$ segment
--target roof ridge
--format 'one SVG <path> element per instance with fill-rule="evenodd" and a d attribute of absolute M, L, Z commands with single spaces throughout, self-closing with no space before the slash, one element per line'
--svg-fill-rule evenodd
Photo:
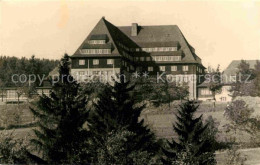
<path fill-rule="evenodd" d="M 186 45 L 188 49 L 188 51 L 190 51 L 191 56 L 192 54 L 193 60 L 197 61 L 197 60 L 194 56 L 195 52 L 194 54 L 192 50 L 191 52 L 191 46 L 187 40 L 178 26 L 176 25 L 177 26 L 177 30 L 180 34 L 181 35 L 185 42 L 184 42 Z M 193 46 L 192 48 L 194 49 Z M 197 55 L 196 54 L 196 56 L 197 56 Z"/>
<path fill-rule="evenodd" d="M 110 30 L 112 30 L 108 27 L 107 23 L 108 24 L 115 27 L 113 24 L 108 21 L 103 17 L 101 19 L 103 20 L 106 27 L 110 36 L 111 36 L 112 43 L 114 43 L 115 48 L 119 53 L 120 49 L 119 51 L 117 44 L 114 40 L 114 36 L 112 35 Z"/>
<path fill-rule="evenodd" d="M 116 44 L 112 35 L 111 34 L 110 30 L 107 25 L 108 20 L 107 22 L 104 17 L 102 17 L 95 26 L 92 30 L 83 41 L 82 43 L 76 50 L 73 54 L 73 55 L 77 54 L 77 53 L 81 47 L 84 47 L 82 46 L 86 43 L 85 42 L 96 27 L 102 23 L 103 23 L 105 28 L 106 28 L 108 35 L 110 35 L 111 41 L 112 42 L 114 46 L 116 51 L 119 52 L 119 50 Z"/>
<path fill-rule="evenodd" d="M 139 25 L 138 23 L 138 26 L 145 27 L 155 27 L 168 26 L 179 26 L 177 25 Z M 116 26 L 119 27 L 131 27 L 131 25 L 128 26 L 124 25 L 122 26 Z"/>

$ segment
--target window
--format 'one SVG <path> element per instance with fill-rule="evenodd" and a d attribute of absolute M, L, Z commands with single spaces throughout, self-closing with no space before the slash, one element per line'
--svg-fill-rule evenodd
<path fill-rule="evenodd" d="M 140 61 L 144 61 L 146 59 L 144 57 L 140 57 Z"/>
<path fill-rule="evenodd" d="M 221 99 L 220 97 L 221 101 L 226 101 L 226 97 L 221 97 Z"/>
<path fill-rule="evenodd" d="M 177 47 L 171 47 L 170 46 L 169 51 L 177 51 Z"/>
<path fill-rule="evenodd" d="M 181 61 L 181 56 L 174 56 L 173 61 Z"/>
<path fill-rule="evenodd" d="M 135 61 L 139 61 L 139 57 L 135 57 Z"/>
<path fill-rule="evenodd" d="M 182 66 L 183 71 L 188 71 L 188 66 L 186 65 L 184 66 Z"/>
<path fill-rule="evenodd" d="M 208 89 L 201 89 L 201 95 L 212 95 L 212 92 Z"/>
<path fill-rule="evenodd" d="M 152 48 L 135 48 L 136 53 L 137 52 L 141 51 L 148 52 L 164 52 L 173 51 L 177 51 L 178 48 L 176 47 L 154 47 Z M 134 52 L 134 47 L 133 50 Z"/>
<path fill-rule="evenodd" d="M 80 50 L 81 54 L 111 54 L 111 49 L 82 49 Z"/>
<path fill-rule="evenodd" d="M 93 65 L 99 65 L 99 60 L 95 59 L 93 61 Z"/>
<path fill-rule="evenodd" d="M 79 60 L 79 65 L 85 65 L 85 60 Z"/>
<path fill-rule="evenodd" d="M 165 71 L 165 66 L 160 66 L 160 71 Z"/>
<path fill-rule="evenodd" d="M 108 65 L 113 64 L 113 59 L 107 59 L 107 63 Z"/>
<path fill-rule="evenodd" d="M 177 71 L 177 66 L 171 66 L 171 71 Z"/>
<path fill-rule="evenodd" d="M 149 66 L 151 67 L 148 67 L 148 71 L 153 71 L 153 67 Z"/>
<path fill-rule="evenodd" d="M 155 59 L 153 60 L 156 61 L 181 61 L 181 56 L 156 56 L 151 58 Z"/>
<path fill-rule="evenodd" d="M 111 50 L 109 49 L 103 49 L 103 54 L 111 54 Z"/>
<path fill-rule="evenodd" d="M 105 44 L 105 40 L 91 40 L 90 39 L 89 44 Z"/>
<path fill-rule="evenodd" d="M 78 72 L 79 76 L 81 76 L 85 75 L 85 72 L 84 71 L 80 71 Z"/>
<path fill-rule="evenodd" d="M 152 52 L 153 48 L 147 48 L 148 53 L 149 52 Z"/>
<path fill-rule="evenodd" d="M 150 57 L 146 57 L 146 61 L 150 61 L 152 59 Z"/>

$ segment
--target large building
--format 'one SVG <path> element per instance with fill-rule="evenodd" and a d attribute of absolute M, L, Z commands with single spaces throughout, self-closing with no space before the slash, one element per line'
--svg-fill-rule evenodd
<path fill-rule="evenodd" d="M 204 74 L 205 67 L 202 65 L 201 60 L 195 53 L 195 49 L 189 44 L 183 35 L 178 26 L 174 25 L 146 26 L 141 26 L 134 22 L 131 26 L 116 26 L 109 22 L 103 17 L 101 19 L 76 51 L 71 57 L 72 62 L 71 71 L 72 75 L 111 75 L 114 73 L 120 73 L 124 70 L 124 73 L 143 72 L 149 72 L 149 75 L 159 75 L 164 73 L 173 77 L 175 81 L 182 82 L 187 82 L 189 89 L 189 99 L 197 99 L 197 75 Z"/>

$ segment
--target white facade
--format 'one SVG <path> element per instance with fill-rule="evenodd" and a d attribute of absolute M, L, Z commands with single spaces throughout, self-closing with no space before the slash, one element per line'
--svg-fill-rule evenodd
<path fill-rule="evenodd" d="M 215 96 L 217 102 L 230 102 L 232 101 L 232 97 L 231 95 L 232 93 L 230 92 L 231 86 L 229 85 L 225 85 L 223 86 L 222 86 L 221 90 L 218 94 L 217 92 Z M 205 88 L 198 88 L 199 92 L 198 100 L 205 101 L 213 101 L 213 99 L 212 92 L 208 89 L 210 88 L 203 87 Z"/>
<path fill-rule="evenodd" d="M 108 82 L 113 81 L 113 78 L 111 77 L 115 77 L 118 74 L 120 74 L 120 68 L 93 68 L 89 69 L 87 68 L 83 68 L 81 69 L 71 69 L 71 75 L 79 82 L 88 82 L 96 80 L 97 78 L 102 82 Z"/>

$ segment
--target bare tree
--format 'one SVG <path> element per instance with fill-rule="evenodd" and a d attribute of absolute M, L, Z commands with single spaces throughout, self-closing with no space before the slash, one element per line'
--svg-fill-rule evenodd
<path fill-rule="evenodd" d="M 209 82 L 207 83 L 208 85 L 209 90 L 212 92 L 213 100 L 214 100 L 213 105 L 214 109 L 215 108 L 216 96 L 217 93 L 221 92 L 221 89 L 223 85 L 222 82 L 220 70 L 219 68 L 220 66 L 219 64 L 216 70 L 214 69 L 210 69 L 208 74 L 208 78 Z"/>

